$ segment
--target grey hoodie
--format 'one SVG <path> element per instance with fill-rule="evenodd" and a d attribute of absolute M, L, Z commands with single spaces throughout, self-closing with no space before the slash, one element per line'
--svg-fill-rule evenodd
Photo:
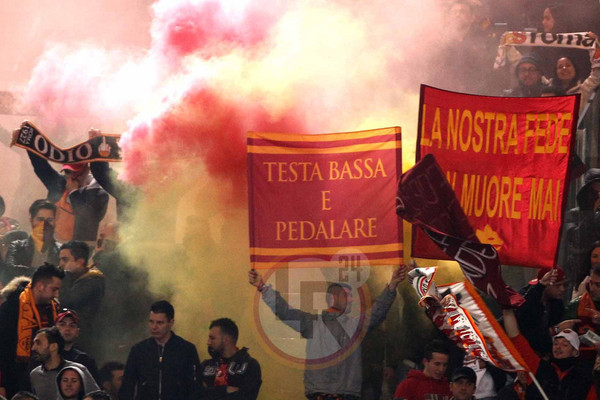
<path fill-rule="evenodd" d="M 81 369 L 76 366 L 67 366 L 60 370 L 56 378 L 56 382 L 58 390 L 58 395 L 57 400 L 66 400 L 61 389 L 60 382 L 65 371 L 72 370 L 76 372 L 79 376 L 82 383 L 82 386 L 77 397 L 78 400 L 82 400 L 85 395 L 89 392 L 97 389 L 93 389 L 85 386 L 90 383 L 86 381 L 85 376 Z"/>

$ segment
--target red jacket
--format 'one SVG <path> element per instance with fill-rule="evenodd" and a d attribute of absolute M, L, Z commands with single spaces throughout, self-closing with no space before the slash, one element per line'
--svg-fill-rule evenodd
<path fill-rule="evenodd" d="M 408 372 L 407 378 L 400 383 L 397 387 L 394 395 L 394 399 L 416 400 L 447 400 L 452 396 L 447 379 L 439 380 L 426 376 L 423 371 L 417 370 L 412 370 Z"/>

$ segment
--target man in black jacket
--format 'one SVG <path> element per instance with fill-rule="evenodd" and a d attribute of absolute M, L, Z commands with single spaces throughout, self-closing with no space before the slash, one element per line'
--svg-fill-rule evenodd
<path fill-rule="evenodd" d="M 211 322 L 208 340 L 208 351 L 212 358 L 202 362 L 202 382 L 205 389 L 204 395 L 211 400 L 231 399 L 244 400 L 256 400 L 262 382 L 260 364 L 248 354 L 248 348 L 240 349 L 236 346 L 239 332 L 236 324 L 231 319 L 221 318 Z"/>
<path fill-rule="evenodd" d="M 55 223 L 56 205 L 44 199 L 34 200 L 29 209 L 30 219 L 32 230 L 31 235 L 26 239 L 13 241 L 10 245 L 7 253 L 4 274 L 4 278 L 7 282 L 18 276 L 22 275 L 31 277 L 35 271 L 37 266 L 39 266 L 46 262 L 53 264 L 58 264 L 59 258 L 59 244 L 53 239 Z"/>
<path fill-rule="evenodd" d="M 197 372 L 200 364 L 196 347 L 191 343 L 174 334 L 172 330 L 174 322 L 174 307 L 168 302 L 162 299 L 151 306 L 149 322 L 151 337 L 134 345 L 129 354 L 125 367 L 122 385 L 119 394 L 119 400 L 179 400 L 192 399 L 195 394 Z"/>

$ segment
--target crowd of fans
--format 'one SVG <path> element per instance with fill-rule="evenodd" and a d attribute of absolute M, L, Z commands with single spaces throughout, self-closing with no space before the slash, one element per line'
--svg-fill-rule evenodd
<path fill-rule="evenodd" d="M 136 194 L 134 189 L 117 181 L 107 163 L 64 164 L 59 174 L 46 160 L 29 151 L 32 168 L 48 192 L 46 198 L 33 201 L 29 206 L 29 225 L 4 215 L 4 199 L 0 198 L 0 398 L 53 400 L 57 399 L 132 399 L 209 398 L 256 399 L 260 385 L 260 365 L 236 345 L 238 327 L 229 319 L 213 321 L 208 343 L 215 356 L 201 364 L 194 346 L 170 332 L 175 312 L 168 302 L 154 302 L 147 288 L 145 273 L 127 263 L 119 250 L 118 223 L 102 224 L 110 196 L 116 197 L 119 219 L 125 222 L 126 212 Z M 499 70 L 493 68 L 500 34 L 507 30 L 534 30 L 547 33 L 588 32 L 591 37 L 600 30 L 600 4 L 596 1 L 561 2 L 527 1 L 439 0 L 445 11 L 444 36 L 430 48 L 436 63 L 426 55 L 421 60 L 434 68 L 423 68 L 422 81 L 442 88 L 476 94 L 527 97 L 581 93 L 583 108 L 600 84 L 600 68 L 593 68 L 586 51 L 548 47 L 510 48 L 509 62 Z M 503 310 L 500 320 L 518 351 L 522 354 L 544 392 L 552 399 L 592 399 L 600 392 L 600 180 L 600 169 L 589 167 L 577 195 L 577 206 L 566 213 L 564 230 L 567 246 L 563 252 L 562 266 L 540 271 L 536 279 L 523 283 L 524 305 L 514 310 Z M 423 349 L 423 356 L 408 372 L 402 367 L 385 369 L 381 393 L 366 395 L 362 398 L 421 400 L 426 399 L 536 399 L 544 397 L 530 375 L 506 373 L 494 366 L 463 355 L 445 341 L 435 339 Z M 360 399 L 361 375 L 355 371 L 360 359 L 351 357 L 327 368 L 327 377 L 321 370 L 307 371 L 305 380 L 308 399 Z M 404 272 L 395 273 L 375 308 L 382 307 L 373 326 L 383 321 L 395 297 L 397 284 L 404 280 Z M 283 315 L 278 295 L 254 270 L 248 276 L 277 316 Z M 327 288 L 332 307 L 328 311 L 336 320 L 345 312 L 347 294 L 341 284 Z M 152 338 L 135 345 L 126 364 L 120 363 L 120 349 L 127 348 L 144 334 L 149 309 Z M 168 382 L 180 382 L 173 387 L 163 388 L 163 362 L 170 362 Z M 187 385 L 203 389 L 182 392 Z M 101 356 L 101 368 L 97 364 L 94 354 Z M 223 370 L 222 358 L 231 359 Z M 306 314 L 310 322 L 320 317 Z M 353 389 L 345 390 L 344 378 Z M 212 386 L 221 386 L 221 390 L 206 390 Z M 305 335 L 303 326 L 293 328 Z M 287 306 L 285 313 L 298 312 Z"/>

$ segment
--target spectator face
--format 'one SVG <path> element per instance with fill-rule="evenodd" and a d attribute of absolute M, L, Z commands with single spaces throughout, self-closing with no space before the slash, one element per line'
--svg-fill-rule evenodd
<path fill-rule="evenodd" d="M 209 330 L 208 341 L 207 340 L 208 351 L 211 356 L 217 357 L 223 354 L 225 348 L 224 337 L 221 331 L 221 327 L 215 326 Z"/>
<path fill-rule="evenodd" d="M 553 32 L 555 24 L 555 21 L 553 16 L 549 8 L 546 8 L 543 13 L 542 23 L 544 32 L 549 33 Z"/>
<path fill-rule="evenodd" d="M 66 271 L 72 273 L 80 273 L 85 270 L 84 259 L 74 259 L 70 249 L 62 249 L 59 254 L 59 266 L 63 268 Z"/>
<path fill-rule="evenodd" d="M 117 395 L 121 387 L 123 379 L 124 372 L 123 368 L 119 370 L 113 370 L 112 373 L 112 378 L 110 382 L 104 382 L 103 385 L 103 389 L 110 393 Z"/>
<path fill-rule="evenodd" d="M 76 371 L 69 369 L 64 372 L 60 380 L 60 388 L 64 399 L 78 398 L 77 397 L 82 387 L 81 377 L 79 375 Z"/>
<path fill-rule="evenodd" d="M 597 247 L 593 249 L 590 256 L 590 261 L 592 266 L 599 264 L 600 264 L 600 247 Z"/>
<path fill-rule="evenodd" d="M 37 304 L 46 304 L 50 303 L 53 298 L 58 298 L 62 280 L 56 277 L 52 277 L 52 278 L 48 280 L 44 280 L 36 282 L 34 289 L 34 296 Z"/>
<path fill-rule="evenodd" d="M 65 341 L 65 343 L 74 343 L 77 338 L 78 338 L 80 331 L 78 324 L 70 317 L 66 317 L 56 324 L 56 325 Z"/>
<path fill-rule="evenodd" d="M 349 312 L 352 301 L 352 296 L 350 290 L 342 287 L 336 287 L 332 292 L 328 294 L 329 298 L 329 305 L 334 308 L 343 312 Z"/>
<path fill-rule="evenodd" d="M 587 289 L 590 295 L 594 301 L 596 301 L 600 300 L 600 275 L 592 273 L 590 276 L 590 280 L 587 286 Z"/>
<path fill-rule="evenodd" d="M 46 334 L 42 333 L 35 336 L 32 344 L 31 353 L 34 359 L 43 363 L 47 362 L 51 357 L 50 346 L 47 339 Z"/>
<path fill-rule="evenodd" d="M 558 60 L 556 67 L 557 71 L 557 75 L 560 81 L 569 82 L 574 79 L 576 73 L 575 68 L 571 61 L 568 58 L 564 57 Z"/>
<path fill-rule="evenodd" d="M 447 368 L 449 359 L 449 355 L 440 353 L 433 352 L 431 360 L 423 359 L 424 367 L 423 373 L 427 376 L 439 380 L 443 379 L 446 373 Z"/>
<path fill-rule="evenodd" d="M 45 221 L 47 223 L 54 227 L 55 223 L 55 214 L 53 210 L 45 209 L 40 209 L 36 214 L 31 220 L 32 229 L 36 227 Z"/>
<path fill-rule="evenodd" d="M 470 381 L 465 378 L 460 378 L 455 381 L 450 383 L 450 388 L 455 400 L 469 400 L 473 397 L 475 390 L 475 383 Z"/>
<path fill-rule="evenodd" d="M 159 342 L 162 342 L 167 339 L 171 331 L 175 319 L 169 321 L 165 313 L 158 313 L 150 312 L 149 324 L 152 337 Z"/>
<path fill-rule="evenodd" d="M 564 338 L 560 337 L 555 339 L 554 339 L 553 343 L 552 352 L 554 359 L 563 359 L 576 356 L 578 351 Z"/>
<path fill-rule="evenodd" d="M 534 86 L 541 81 L 541 74 L 539 70 L 536 65 L 528 62 L 524 62 L 519 65 L 517 71 L 518 79 L 521 85 L 528 87 Z"/>

